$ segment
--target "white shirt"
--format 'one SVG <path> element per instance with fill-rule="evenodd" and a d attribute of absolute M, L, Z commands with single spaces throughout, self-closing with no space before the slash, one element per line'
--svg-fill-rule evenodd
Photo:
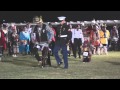
<path fill-rule="evenodd" d="M 29 34 L 32 32 L 32 28 L 26 28 L 25 32 L 26 31 L 30 33 Z"/>
<path fill-rule="evenodd" d="M 82 42 L 83 43 L 84 43 L 84 39 L 82 30 L 81 29 L 77 29 L 79 30 L 73 28 L 72 30 L 71 28 L 72 36 L 72 43 L 74 43 L 74 38 L 81 38 Z"/>

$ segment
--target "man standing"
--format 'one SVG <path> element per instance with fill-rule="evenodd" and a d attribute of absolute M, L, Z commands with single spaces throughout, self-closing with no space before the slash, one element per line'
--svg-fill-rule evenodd
<path fill-rule="evenodd" d="M 58 68 L 62 63 L 62 61 L 59 55 L 58 56 L 58 52 L 61 48 L 62 50 L 62 51 L 64 62 L 64 69 L 68 69 L 68 56 L 67 49 L 67 45 L 70 39 L 69 33 L 68 30 L 69 29 L 66 23 L 65 18 L 67 17 L 65 17 L 61 16 L 63 17 L 59 17 L 57 18 L 61 21 L 60 25 L 57 26 L 56 35 L 56 40 L 54 50 L 54 55 L 58 65 Z"/>
<path fill-rule="evenodd" d="M 79 28 L 78 29 L 78 25 L 76 25 L 72 28 L 74 29 L 71 29 L 72 33 L 72 42 L 74 46 L 74 48 L 73 52 L 75 59 L 77 56 L 76 55 L 77 47 L 78 49 L 79 53 L 78 51 L 79 57 L 80 59 L 81 57 L 81 49 L 82 45 L 84 42 L 84 38 L 82 30 Z"/>
<path fill-rule="evenodd" d="M 110 33 L 111 37 L 110 35 L 111 48 L 111 49 L 115 51 L 116 49 L 117 51 L 117 48 L 119 37 L 117 26 L 113 26 L 113 28 Z"/>
<path fill-rule="evenodd" d="M 54 32 L 53 31 L 48 24 L 44 24 L 41 16 L 39 20 L 37 23 L 37 24 L 34 29 L 34 32 L 36 36 L 36 42 L 38 42 L 38 43 L 42 48 L 41 47 L 42 54 L 42 67 L 46 66 L 45 65 L 45 60 L 46 56 L 48 56 L 47 60 L 47 64 L 49 64 L 51 66 L 50 56 L 49 51 L 49 44 L 51 43 L 52 39 L 54 36 Z M 40 65 L 41 63 L 41 58 L 40 60 L 38 52 L 38 51 L 34 53 L 36 53 L 35 56 L 38 61 L 38 65 Z"/>

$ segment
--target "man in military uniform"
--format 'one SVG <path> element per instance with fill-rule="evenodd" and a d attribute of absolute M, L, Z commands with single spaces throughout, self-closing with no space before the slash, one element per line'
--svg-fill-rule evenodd
<path fill-rule="evenodd" d="M 68 69 L 68 56 L 67 49 L 67 45 L 70 39 L 69 32 L 68 31 L 69 29 L 66 23 L 65 18 L 67 17 L 65 17 L 61 16 L 63 17 L 59 17 L 57 18 L 61 21 L 60 25 L 57 26 L 56 35 L 56 40 L 54 50 L 54 55 L 58 65 L 58 68 L 62 63 L 62 61 L 59 55 L 58 56 L 58 52 L 61 48 L 62 50 L 62 51 L 64 62 L 64 69 Z"/>

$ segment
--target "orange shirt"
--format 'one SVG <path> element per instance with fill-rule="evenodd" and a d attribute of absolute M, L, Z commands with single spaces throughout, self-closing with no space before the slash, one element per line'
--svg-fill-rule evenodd
<path fill-rule="evenodd" d="M 100 30 L 100 41 L 102 44 L 108 44 L 108 40 L 110 36 L 110 33 L 109 30 L 106 30 L 106 32 L 105 33 L 102 30 Z M 105 35 L 106 34 L 106 35 Z"/>

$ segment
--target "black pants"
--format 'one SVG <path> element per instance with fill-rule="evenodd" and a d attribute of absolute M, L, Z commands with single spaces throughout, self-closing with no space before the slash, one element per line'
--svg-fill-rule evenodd
<path fill-rule="evenodd" d="M 75 38 L 74 41 L 74 47 L 73 54 L 76 59 L 76 53 L 78 48 L 78 54 L 80 59 L 81 54 L 81 50 L 80 46 L 82 45 L 82 41 L 81 38 Z"/>
<path fill-rule="evenodd" d="M 70 41 L 70 53 L 75 53 L 73 52 L 74 50 L 74 43 L 73 45 L 72 41 Z"/>
<path fill-rule="evenodd" d="M 3 50 L 1 46 L 0 48 L 0 58 L 2 56 L 3 52 Z"/>
<path fill-rule="evenodd" d="M 13 54 L 13 45 L 10 44 L 10 42 L 8 42 L 8 54 L 11 55 Z"/>
<path fill-rule="evenodd" d="M 3 47 L 0 47 L 0 54 L 3 55 L 3 51 L 4 51 Z"/>
<path fill-rule="evenodd" d="M 30 42 L 30 52 L 32 56 L 34 52 L 33 48 L 34 46 L 34 43 Z"/>
<path fill-rule="evenodd" d="M 117 49 L 117 42 L 116 41 L 112 41 L 111 44 L 111 50 L 116 51 Z"/>
<path fill-rule="evenodd" d="M 53 56 L 53 51 L 55 46 L 55 42 L 53 41 L 52 41 L 49 46 L 51 50 Z"/>

